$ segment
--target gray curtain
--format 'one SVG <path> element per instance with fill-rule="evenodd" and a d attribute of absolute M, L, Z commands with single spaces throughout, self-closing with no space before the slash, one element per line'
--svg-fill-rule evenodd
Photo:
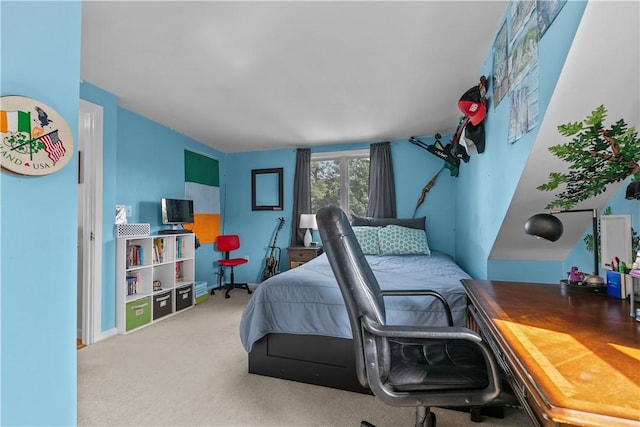
<path fill-rule="evenodd" d="M 304 235 L 306 230 L 299 228 L 300 215 L 304 213 L 311 213 L 310 173 L 311 149 L 297 149 L 296 154 L 296 164 L 294 181 L 293 204 L 291 226 L 291 233 L 290 246 L 303 246 Z"/>
<path fill-rule="evenodd" d="M 367 216 L 377 218 L 396 218 L 396 202 L 395 187 L 390 142 L 379 143 L 371 144 L 370 149 L 369 191 L 367 211 Z"/>

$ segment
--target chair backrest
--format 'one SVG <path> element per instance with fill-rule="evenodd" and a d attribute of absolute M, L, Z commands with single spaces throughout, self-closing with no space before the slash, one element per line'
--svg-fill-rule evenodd
<path fill-rule="evenodd" d="M 344 299 L 350 321 L 356 354 L 356 368 L 359 381 L 364 386 L 368 385 L 364 355 L 364 347 L 361 320 L 363 315 L 381 324 L 386 324 L 385 309 L 382 293 L 378 283 L 364 255 L 347 218 L 344 212 L 339 208 L 333 206 L 320 209 L 316 216 L 319 231 L 326 254 Z"/>
<path fill-rule="evenodd" d="M 235 250 L 240 247 L 240 243 L 239 236 L 234 234 L 235 235 L 220 235 L 216 237 L 215 243 L 217 250 L 223 252 L 227 252 Z"/>
<path fill-rule="evenodd" d="M 501 390 L 500 371 L 489 347 L 478 334 L 463 327 L 431 327 L 412 331 L 418 334 L 426 333 L 418 346 L 430 340 L 429 352 L 439 346 L 438 357 L 430 360 L 430 370 L 426 370 L 425 358 L 414 359 L 410 352 L 405 354 L 403 349 L 394 359 L 392 352 L 391 336 L 401 340 L 410 336 L 403 333 L 377 333 L 381 325 L 386 325 L 382 292 L 344 212 L 336 207 L 321 208 L 316 215 L 319 230 L 326 254 L 344 299 L 351 325 L 354 343 L 356 371 L 359 382 L 365 387 L 369 386 L 374 394 L 387 404 L 398 406 L 457 406 L 484 405 L 496 399 Z M 395 378 L 398 382 L 387 388 L 387 382 L 390 378 L 393 359 L 397 368 Z M 480 358 L 477 366 L 468 363 L 471 350 Z M 462 359 L 450 360 L 450 352 L 461 352 L 466 356 Z M 406 386 L 418 385 L 417 389 L 394 389 L 395 385 Z M 420 390 L 420 384 L 428 378 L 431 382 L 428 387 Z M 463 341 L 467 344 L 463 347 L 455 346 Z M 424 355 L 426 347 L 417 353 Z M 442 357 L 444 351 L 448 357 Z"/>

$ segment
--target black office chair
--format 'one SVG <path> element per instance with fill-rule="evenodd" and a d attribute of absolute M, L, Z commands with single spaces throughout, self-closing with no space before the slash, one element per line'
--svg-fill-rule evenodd
<path fill-rule="evenodd" d="M 430 411 L 430 406 L 453 407 L 471 407 L 491 404 L 501 393 L 501 374 L 489 348 L 478 334 L 464 327 L 454 327 L 449 307 L 444 297 L 434 291 L 382 291 L 357 241 L 347 218 L 343 211 L 335 207 L 319 209 L 316 217 L 323 246 L 344 298 L 351 325 L 355 350 L 357 376 L 362 386 L 370 388 L 374 395 L 385 403 L 394 406 L 416 406 L 416 426 L 436 426 L 436 415 Z M 436 298 L 441 301 L 447 313 L 447 326 L 418 326 L 386 325 L 384 297 L 395 295 L 423 295 L 427 298 Z M 371 426 L 363 421 L 361 426 Z"/>

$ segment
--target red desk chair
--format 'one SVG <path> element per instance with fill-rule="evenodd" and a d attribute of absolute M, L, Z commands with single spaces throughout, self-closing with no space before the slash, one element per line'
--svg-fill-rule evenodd
<path fill-rule="evenodd" d="M 215 244 L 216 249 L 221 252 L 224 252 L 224 258 L 217 261 L 219 266 L 219 289 L 226 289 L 225 298 L 230 298 L 229 292 L 235 288 L 246 289 L 249 294 L 253 293 L 249 288 L 247 283 L 236 283 L 234 280 L 234 267 L 248 262 L 248 260 L 244 258 L 230 258 L 230 252 L 239 249 L 240 245 L 239 235 L 220 235 L 216 237 Z M 223 267 L 230 267 L 230 282 L 222 286 L 223 280 Z"/>

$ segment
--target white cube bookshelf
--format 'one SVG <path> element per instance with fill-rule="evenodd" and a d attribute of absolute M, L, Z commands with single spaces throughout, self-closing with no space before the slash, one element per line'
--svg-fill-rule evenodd
<path fill-rule="evenodd" d="M 192 233 L 162 235 L 122 237 L 117 238 L 116 271 L 116 325 L 119 333 L 125 334 L 151 324 L 156 321 L 166 318 L 194 305 L 195 301 L 194 285 L 195 277 L 195 235 Z M 153 285 L 159 282 L 160 288 Z"/>

